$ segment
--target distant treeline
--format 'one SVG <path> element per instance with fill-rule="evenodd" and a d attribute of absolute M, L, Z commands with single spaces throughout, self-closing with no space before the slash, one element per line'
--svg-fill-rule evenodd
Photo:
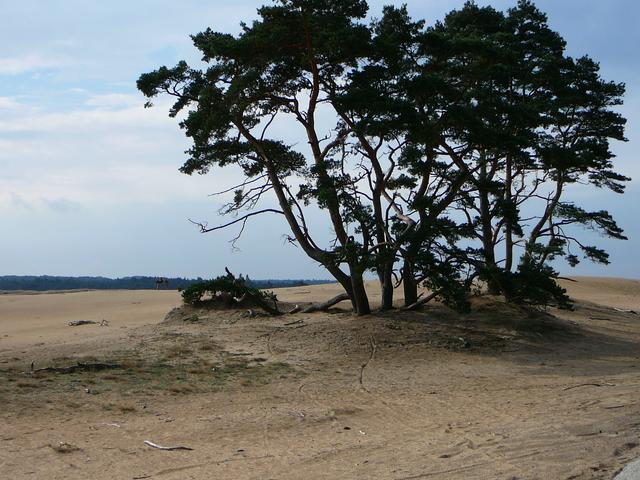
<path fill-rule="evenodd" d="M 137 276 L 119 278 L 95 277 L 86 276 L 82 277 L 44 276 L 0 276 L 0 291 L 13 291 L 18 290 L 35 291 L 90 289 L 102 290 L 115 289 L 137 290 L 146 289 L 155 289 L 159 277 Z M 250 284 L 258 288 L 279 288 L 319 284 L 332 283 L 328 280 L 318 280 L 314 279 L 308 280 L 282 279 L 254 280 L 244 276 Z M 202 278 L 191 279 L 178 277 L 172 278 L 163 277 L 168 280 L 168 287 L 166 283 L 159 285 L 163 289 L 183 289 L 197 282 L 202 282 Z"/>

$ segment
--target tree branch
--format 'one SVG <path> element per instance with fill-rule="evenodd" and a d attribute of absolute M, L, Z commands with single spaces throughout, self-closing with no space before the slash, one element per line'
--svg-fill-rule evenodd
<path fill-rule="evenodd" d="M 223 229 L 238 223 L 246 221 L 250 217 L 265 213 L 275 213 L 284 215 L 284 212 L 274 209 L 266 209 L 255 212 L 252 212 L 241 217 L 231 222 L 211 228 L 207 228 L 207 225 L 202 223 L 196 222 L 190 219 L 189 220 L 192 224 L 197 225 L 200 229 L 202 233 L 207 233 L 218 230 Z"/>

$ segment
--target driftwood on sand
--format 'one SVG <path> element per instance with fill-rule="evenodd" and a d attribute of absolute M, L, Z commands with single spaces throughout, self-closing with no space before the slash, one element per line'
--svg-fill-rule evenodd
<path fill-rule="evenodd" d="M 162 446 L 148 440 L 145 440 L 144 443 L 149 446 L 153 448 L 166 451 L 186 450 L 190 451 L 194 449 L 186 446 L 179 445 L 177 446 Z"/>

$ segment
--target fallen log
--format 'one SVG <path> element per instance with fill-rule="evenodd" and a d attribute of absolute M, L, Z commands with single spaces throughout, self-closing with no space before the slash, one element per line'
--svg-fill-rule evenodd
<path fill-rule="evenodd" d="M 325 302 L 313 304 L 305 308 L 300 311 L 302 313 L 310 313 L 318 311 L 326 311 L 334 305 L 338 303 L 349 299 L 349 295 L 347 293 L 343 293 L 336 296 Z"/>

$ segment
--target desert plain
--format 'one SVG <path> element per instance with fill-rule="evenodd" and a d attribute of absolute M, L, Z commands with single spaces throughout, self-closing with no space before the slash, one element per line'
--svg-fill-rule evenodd
<path fill-rule="evenodd" d="M 407 479 L 609 479 L 640 454 L 640 280 L 579 277 L 562 282 L 575 302 L 575 310 L 525 310 L 489 297 L 475 298 L 473 313 L 460 315 L 434 303 L 417 312 L 393 311 L 355 318 L 343 303 L 328 312 L 269 316 L 243 310 L 181 308 L 180 293 L 173 291 L 87 291 L 34 294 L 28 292 L 0 294 L 0 479 Z M 279 299 L 291 305 L 328 299 L 339 292 L 334 284 L 276 290 Z M 156 449 L 144 441 L 167 447 L 187 447 L 174 450 Z M 70 327 L 77 319 L 99 323 Z M 371 285 L 371 303 L 376 303 L 375 285 Z"/>

